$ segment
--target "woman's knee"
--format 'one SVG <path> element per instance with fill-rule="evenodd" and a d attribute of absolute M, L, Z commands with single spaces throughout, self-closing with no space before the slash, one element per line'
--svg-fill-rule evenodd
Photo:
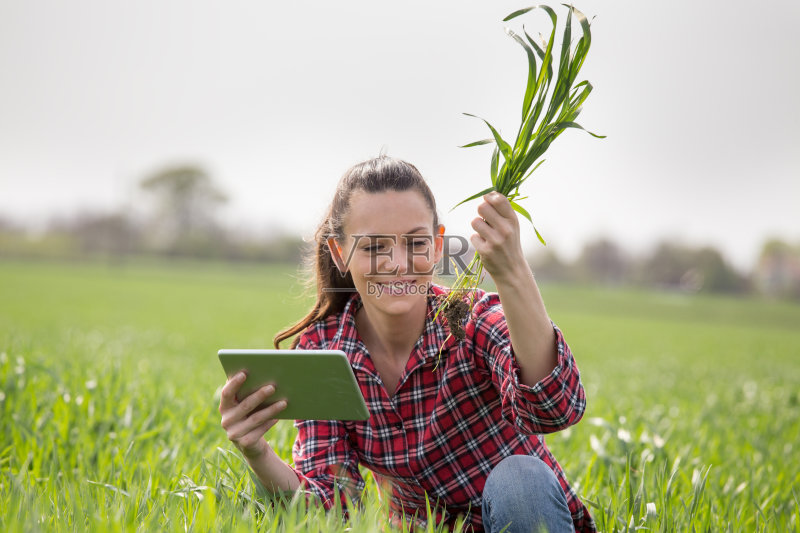
<path fill-rule="evenodd" d="M 489 490 L 501 490 L 505 492 L 509 490 L 518 490 L 524 493 L 534 490 L 552 489 L 561 492 L 562 489 L 555 474 L 549 466 L 537 457 L 524 455 L 512 455 L 502 460 L 489 474 L 484 491 Z"/>
<path fill-rule="evenodd" d="M 537 457 L 520 455 L 504 458 L 489 474 L 483 493 L 482 511 L 484 527 L 487 532 L 507 531 L 507 533 L 528 532 L 543 526 L 550 532 L 574 531 L 571 514 L 567 504 L 565 494 L 553 470 Z"/>

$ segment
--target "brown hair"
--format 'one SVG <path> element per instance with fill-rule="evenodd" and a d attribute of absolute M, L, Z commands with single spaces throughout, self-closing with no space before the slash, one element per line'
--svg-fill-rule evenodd
<path fill-rule="evenodd" d="M 316 284 L 316 302 L 308 314 L 297 323 L 276 334 L 273 341 L 277 349 L 281 342 L 303 331 L 311 324 L 342 311 L 351 294 L 347 289 L 355 290 L 350 272 L 342 274 L 335 265 L 328 247 L 328 237 L 344 240 L 344 219 L 349 207 L 350 197 L 354 191 L 361 190 L 371 193 L 414 190 L 420 192 L 433 213 L 433 230 L 439 226 L 435 200 L 431 191 L 421 174 L 415 166 L 405 161 L 382 155 L 353 166 L 343 175 L 338 184 L 332 201 L 325 217 L 316 230 L 314 246 L 307 260 L 311 267 Z M 300 337 L 296 337 L 292 343 L 292 347 L 296 347 Z"/>

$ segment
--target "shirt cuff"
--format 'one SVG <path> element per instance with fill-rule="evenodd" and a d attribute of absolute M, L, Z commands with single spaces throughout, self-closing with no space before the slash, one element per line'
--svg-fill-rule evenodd
<path fill-rule="evenodd" d="M 513 424 L 517 432 L 528 435 L 550 433 L 564 429 L 581 419 L 585 406 L 585 397 L 578 373 L 569 350 L 560 331 L 553 325 L 556 335 L 558 360 L 556 366 L 548 376 L 531 386 L 520 383 L 519 378 L 520 367 L 512 353 L 503 402 L 504 418 Z"/>
<path fill-rule="evenodd" d="M 313 481 L 296 468 L 291 465 L 288 465 L 296 474 L 300 483 L 299 492 L 302 492 L 305 496 L 308 504 L 316 503 L 317 504 L 322 503 L 325 509 L 329 509 L 333 506 L 333 502 L 325 495 L 325 491 L 321 488 Z"/>

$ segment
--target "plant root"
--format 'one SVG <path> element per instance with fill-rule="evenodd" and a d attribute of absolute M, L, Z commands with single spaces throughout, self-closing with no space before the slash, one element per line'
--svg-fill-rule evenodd
<path fill-rule="evenodd" d="M 457 341 L 462 341 L 465 337 L 465 333 L 462 325 L 464 321 L 470 313 L 470 306 L 464 301 L 460 299 L 455 299 L 457 300 L 448 301 L 444 310 L 443 311 L 445 317 L 451 334 L 455 337 Z"/>

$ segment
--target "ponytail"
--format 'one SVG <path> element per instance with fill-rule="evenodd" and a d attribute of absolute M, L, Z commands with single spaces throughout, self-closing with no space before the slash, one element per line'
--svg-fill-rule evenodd
<path fill-rule="evenodd" d="M 327 239 L 330 234 L 330 213 L 315 232 L 315 239 L 314 248 L 309 258 L 316 287 L 316 302 L 307 315 L 294 325 L 276 334 L 273 340 L 275 348 L 279 350 L 281 342 L 301 332 L 314 322 L 324 319 L 343 310 L 350 296 L 356 289 L 349 272 L 343 274 L 337 267 L 334 262 L 328 247 Z M 295 348 L 299 341 L 299 336 L 293 340 L 291 347 Z"/>

